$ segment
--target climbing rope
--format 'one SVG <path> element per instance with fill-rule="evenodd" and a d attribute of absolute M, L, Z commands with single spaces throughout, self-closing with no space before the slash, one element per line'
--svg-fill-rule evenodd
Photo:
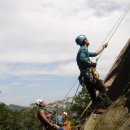
<path fill-rule="evenodd" d="M 124 11 L 114 25 L 108 34 L 103 41 L 99 48 L 100 48 L 107 39 L 109 37 L 108 41 L 105 43 L 109 43 L 112 38 L 117 30 L 119 26 L 124 19 L 130 8 L 130 4 L 129 3 L 127 7 L 126 7 Z M 101 56 L 103 52 L 103 50 L 98 57 L 97 59 L 96 57 L 96 63 L 98 61 Z"/>
<path fill-rule="evenodd" d="M 70 107 L 73 103 L 74 99 L 75 98 L 77 93 L 80 86 L 80 84 L 79 84 L 76 91 L 74 96 L 70 104 Z"/>
<path fill-rule="evenodd" d="M 78 120 L 79 121 L 83 116 L 88 108 L 92 105 L 92 101 L 91 100 L 85 109 L 82 113 Z"/>
<path fill-rule="evenodd" d="M 77 79 L 72 86 L 65 96 L 63 100 L 65 100 L 68 95 L 77 82 L 79 80 Z"/>

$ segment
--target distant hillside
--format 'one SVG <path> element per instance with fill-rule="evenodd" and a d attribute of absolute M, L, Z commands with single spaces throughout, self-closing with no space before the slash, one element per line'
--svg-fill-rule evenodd
<path fill-rule="evenodd" d="M 68 99 L 62 100 L 58 100 L 48 104 L 47 107 L 48 110 L 51 111 L 56 110 L 57 112 L 64 111 L 62 110 L 66 111 L 68 107 L 68 105 L 69 107 L 72 99 L 71 97 L 66 98 Z M 34 105 L 36 104 L 34 103 L 33 102 L 32 106 L 29 107 L 23 106 L 12 104 L 8 105 L 8 108 L 14 110 L 18 110 L 18 111 L 26 108 L 30 108 Z M 1 104 L 5 104 L 1 102 L 0 102 Z"/>
<path fill-rule="evenodd" d="M 49 103 L 47 107 L 49 109 L 47 110 L 53 111 L 54 110 L 58 112 L 65 111 L 67 111 L 71 103 L 72 98 L 70 97 L 69 97 L 65 100 L 61 100 L 55 101 L 51 103 Z"/>
<path fill-rule="evenodd" d="M 21 106 L 17 105 L 11 104 L 7 107 L 9 107 L 9 109 L 15 110 L 19 110 L 17 111 L 21 110 L 25 108 L 28 108 L 26 107 Z"/>

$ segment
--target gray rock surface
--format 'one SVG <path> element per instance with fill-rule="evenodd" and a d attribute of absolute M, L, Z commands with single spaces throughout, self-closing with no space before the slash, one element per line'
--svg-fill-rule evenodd
<path fill-rule="evenodd" d="M 108 92 L 107 92 L 109 96 L 113 102 L 106 110 L 103 114 L 99 115 L 91 114 L 88 119 L 87 117 L 85 124 L 84 125 L 84 130 L 130 130 L 130 38 L 127 43 L 120 53 L 117 59 L 110 70 L 104 81 L 104 82 L 108 89 Z"/>

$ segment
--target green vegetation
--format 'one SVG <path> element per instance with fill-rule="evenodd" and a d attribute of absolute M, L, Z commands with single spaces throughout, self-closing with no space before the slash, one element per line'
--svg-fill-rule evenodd
<path fill-rule="evenodd" d="M 34 103 L 29 107 L 28 108 L 16 109 L 10 109 L 6 104 L 2 103 L 0 105 L 0 130 L 38 130 L 38 128 L 40 124 L 40 122 L 37 117 L 37 108 Z M 90 100 L 89 94 L 87 93 L 85 88 L 84 88 L 74 97 L 73 101 L 73 105 L 72 103 L 70 107 L 70 102 L 68 101 L 61 101 L 63 100 L 57 102 L 48 104 L 48 111 L 54 110 L 58 113 L 64 111 L 65 111 L 68 113 L 69 117 L 69 121 L 71 121 L 73 126 L 75 125 L 75 122 L 82 113 L 89 102 Z M 59 105 L 56 105 L 57 104 Z"/>
<path fill-rule="evenodd" d="M 70 118 L 71 122 L 72 128 L 76 126 L 80 126 L 78 125 L 83 123 L 81 122 L 84 122 L 84 118 L 81 119 L 83 120 L 78 121 L 80 120 L 78 120 L 81 115 L 85 109 L 87 105 L 88 105 L 90 101 L 90 97 L 88 93 L 88 92 L 84 86 L 81 91 L 79 91 L 78 95 L 75 96 L 73 100 L 73 102 L 70 107 L 70 111 L 69 109 L 70 113 L 71 119 Z M 88 112 L 84 114 L 85 118 L 87 115 L 86 114 L 90 113 Z"/>
<path fill-rule="evenodd" d="M 33 108 L 27 108 L 17 111 L 19 110 L 13 110 L 8 108 L 8 106 L 6 106 L 6 105 L 2 103 L 1 105 L 0 103 L 0 130 L 38 130 L 39 121 L 38 121 L 36 113 L 36 109 L 35 107 Z"/>
<path fill-rule="evenodd" d="M 90 101 L 90 97 L 88 93 L 88 92 L 84 86 L 82 89 L 78 94 L 78 95 L 75 96 L 73 102 L 73 103 L 70 108 L 70 112 L 71 111 L 77 114 L 77 116 L 80 116 Z"/>

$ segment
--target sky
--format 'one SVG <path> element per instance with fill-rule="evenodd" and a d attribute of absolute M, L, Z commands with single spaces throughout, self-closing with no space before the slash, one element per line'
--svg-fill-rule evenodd
<path fill-rule="evenodd" d="M 63 100 L 67 93 L 78 78 L 79 72 L 76 62 L 76 57 L 79 46 L 76 46 L 75 39 L 78 35 L 83 34 L 87 37 L 90 42 L 89 51 L 96 51 L 102 43 L 105 38 L 130 2 L 127 0 L 66 0 L 0 0 L 0 102 L 4 102 L 8 105 L 11 104 L 15 104 L 24 106 L 28 106 L 36 101 L 36 99 L 43 98 L 45 102 L 50 103 L 57 100 Z M 110 41 L 108 47 L 104 51 L 102 55 L 97 64 L 97 69 L 102 79 L 106 76 L 111 67 L 118 55 L 122 48 L 123 48 L 130 37 L 130 11 L 129 11 L 114 35 Z M 71 91 L 68 95 L 73 97 L 76 91 L 78 85 L 78 81 L 76 83 Z M 96 60 L 92 58 L 93 62 Z"/>

